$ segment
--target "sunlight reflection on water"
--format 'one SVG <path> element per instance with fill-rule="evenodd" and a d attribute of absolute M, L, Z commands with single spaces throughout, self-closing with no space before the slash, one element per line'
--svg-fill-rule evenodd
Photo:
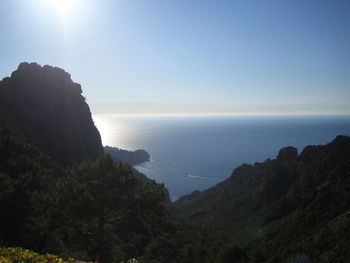
<path fill-rule="evenodd" d="M 101 135 L 102 144 L 120 148 L 125 148 L 128 140 L 130 140 L 130 136 L 131 136 L 133 132 L 127 124 L 128 123 L 118 121 L 117 119 L 106 115 L 94 115 L 94 122 L 99 131 Z"/>
<path fill-rule="evenodd" d="M 281 148 L 288 145 L 292 145 L 298 148 L 299 152 L 307 145 L 325 144 L 334 139 L 337 134 L 349 134 L 350 122 L 349 117 L 226 117 L 205 118 L 195 117 L 174 117 L 170 118 L 144 117 L 125 117 L 106 115 L 94 115 L 95 123 L 101 134 L 103 144 L 128 150 L 145 149 L 151 156 L 152 162 L 147 162 L 137 165 L 138 169 L 150 178 L 166 185 L 172 198 L 177 198 L 194 191 L 206 189 L 229 177 L 234 169 L 244 163 L 262 162 L 269 158 L 274 158 Z"/>

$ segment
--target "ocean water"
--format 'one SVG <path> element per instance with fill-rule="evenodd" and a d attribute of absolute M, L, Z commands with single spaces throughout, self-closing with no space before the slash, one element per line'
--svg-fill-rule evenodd
<path fill-rule="evenodd" d="M 229 177 L 234 169 L 244 163 L 250 163 L 261 162 L 269 158 L 275 158 L 280 148 L 287 146 L 296 146 L 300 152 L 305 146 L 329 143 L 338 135 L 350 135 L 350 116 L 314 117 L 189 117 L 134 117 L 130 118 L 94 116 L 95 122 L 102 136 L 103 144 L 118 147 L 129 150 L 144 149 L 150 153 L 152 161 L 135 166 L 139 171 L 160 183 L 164 183 L 169 190 L 173 200 L 197 190 L 204 190 L 220 182 Z"/>

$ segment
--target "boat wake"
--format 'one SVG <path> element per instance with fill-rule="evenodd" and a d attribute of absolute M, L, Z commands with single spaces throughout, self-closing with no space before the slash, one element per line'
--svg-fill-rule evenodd
<path fill-rule="evenodd" d="M 219 178 L 209 177 L 203 176 L 199 176 L 188 174 L 186 175 L 185 176 L 185 177 L 197 179 L 208 180 L 220 181 L 220 180 Z"/>

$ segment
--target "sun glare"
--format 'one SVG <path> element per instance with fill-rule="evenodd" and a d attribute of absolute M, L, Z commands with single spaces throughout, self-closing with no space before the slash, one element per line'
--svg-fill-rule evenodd
<path fill-rule="evenodd" d="M 130 129 L 129 125 L 124 122 L 119 120 L 116 117 L 96 114 L 93 118 L 95 124 L 100 133 L 103 145 L 115 146 L 120 147 L 126 149 L 136 149 L 132 143 L 130 138 L 135 135 L 134 130 Z"/>
<path fill-rule="evenodd" d="M 76 0 L 45 0 L 45 2 L 47 2 L 49 4 L 63 17 L 67 16 L 71 11 L 75 4 Z"/>

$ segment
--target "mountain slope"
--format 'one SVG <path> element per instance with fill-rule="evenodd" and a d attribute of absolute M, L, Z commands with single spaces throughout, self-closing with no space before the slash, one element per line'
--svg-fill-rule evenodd
<path fill-rule="evenodd" d="M 25 137 L 32 140 L 57 161 L 63 164 L 67 164 L 87 159 L 93 159 L 103 152 L 100 135 L 92 120 L 91 113 L 83 95 L 80 85 L 72 81 L 70 75 L 62 69 L 46 65 L 42 67 L 35 63 L 21 63 L 16 71 L 12 73 L 11 77 L 4 78 L 0 83 L 0 128 L 4 128 L 9 129 L 18 136 Z"/>
<path fill-rule="evenodd" d="M 281 262 L 299 255 L 317 262 L 346 262 L 341 259 L 350 257 L 350 251 L 345 245 L 350 239 L 350 234 L 346 226 L 349 226 L 350 196 L 350 137 L 344 136 L 338 136 L 335 140 L 325 146 L 307 146 L 298 157 L 296 148 L 290 147 L 282 148 L 276 159 L 250 165 L 245 164 L 237 168 L 227 180 L 203 192 L 195 192 L 178 200 L 173 206 L 176 214 L 198 224 L 204 225 L 226 233 L 232 238 L 233 242 L 246 248 L 252 253 L 256 253 L 256 261 Z"/>
<path fill-rule="evenodd" d="M 148 161 L 150 161 L 150 157 L 149 153 L 144 150 L 138 149 L 140 150 L 130 151 L 126 150 L 115 147 L 108 146 L 104 146 L 104 151 L 110 154 L 114 159 L 114 160 L 128 163 L 132 165 L 134 165 L 142 163 Z"/>

